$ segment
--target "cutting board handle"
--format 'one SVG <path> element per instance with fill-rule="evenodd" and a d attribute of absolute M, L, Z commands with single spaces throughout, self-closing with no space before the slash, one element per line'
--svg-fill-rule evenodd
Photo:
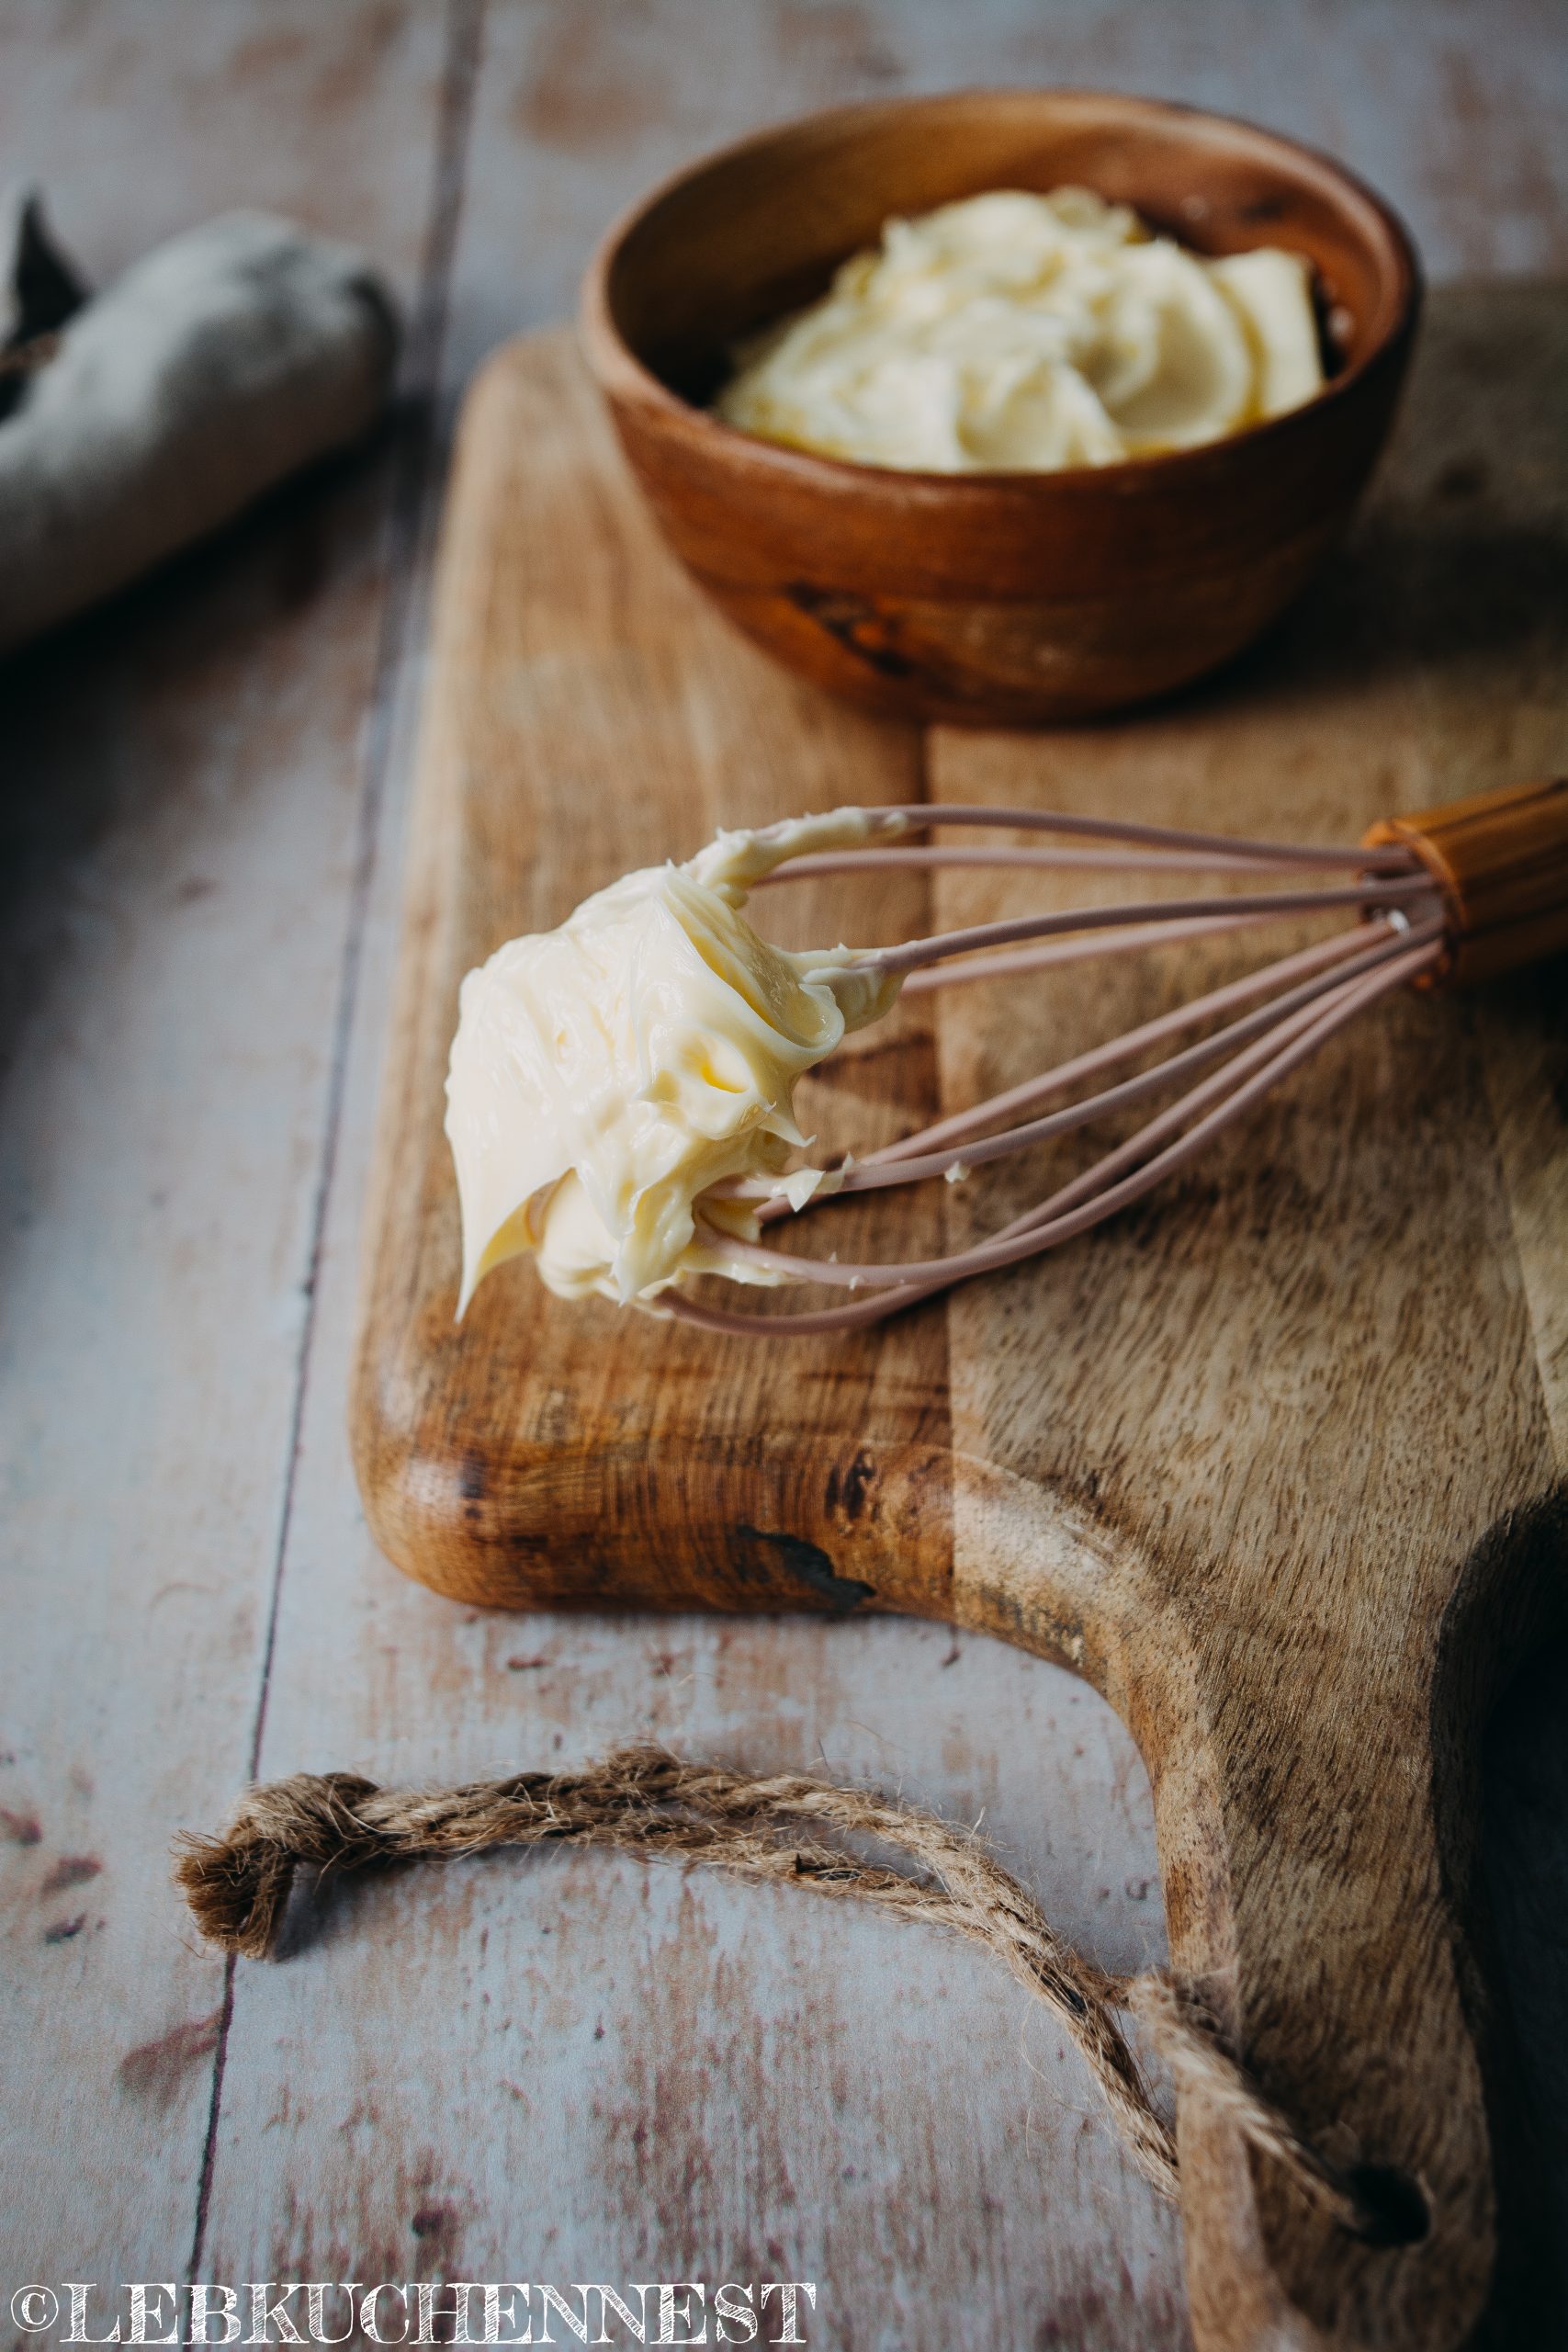
<path fill-rule="evenodd" d="M 1270 2161 L 1250 2153 L 1225 2102 L 1197 2083 L 1180 2094 L 1178 2141 L 1190 2301 L 1198 2352 L 1410 2352 L 1470 2339 L 1474 2322 L 1509 2309 L 1498 2343 L 1545 2339 L 1506 2332 L 1525 2320 L 1548 2328 L 1540 2248 L 1551 2241 L 1538 2202 L 1510 2032 L 1480 1964 L 1487 1936 L 1476 1893 L 1477 1747 L 1498 1683 L 1561 1605 L 1568 1511 L 1560 1494 L 1496 1527 L 1463 1566 L 1419 1705 L 1389 1696 L 1373 1657 L 1358 1679 L 1301 1676 L 1282 1708 L 1280 1652 L 1262 1625 L 1200 1623 L 1190 1596 L 1089 1513 L 989 1465 L 962 1462 L 955 1501 L 958 1613 L 965 1623 L 1056 1657 L 1093 1680 L 1130 1726 L 1150 1771 L 1173 1974 L 1190 1985 L 1248 2073 L 1326 2158 L 1353 2176 L 1383 2219 L 1382 2245 L 1351 2235 Z"/>

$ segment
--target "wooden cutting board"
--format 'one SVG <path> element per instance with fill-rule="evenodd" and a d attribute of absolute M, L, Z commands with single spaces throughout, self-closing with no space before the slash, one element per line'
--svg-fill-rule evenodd
<path fill-rule="evenodd" d="M 1083 1671 L 1124 1715 L 1151 1770 L 1173 1964 L 1197 1980 L 1261 2082 L 1334 2154 L 1399 2167 L 1422 2184 L 1433 2220 L 1425 2244 L 1373 2249 L 1327 2224 L 1193 2097 L 1179 2119 L 1190 2295 L 1200 2346 L 1460 2346 L 1486 2319 L 1503 2343 L 1541 2290 L 1529 2152 L 1506 2019 L 1486 1988 L 1472 1800 L 1477 1732 L 1498 1676 L 1560 1602 L 1564 1549 L 1560 1462 L 1568 1423 L 1568 1178 L 1550 1088 L 1565 1030 L 1560 970 L 1477 998 L 1413 997 L 1370 1016 L 1182 1182 L 1081 1243 L 864 1335 L 758 1345 L 547 1296 L 525 1263 L 503 1267 L 455 1325 L 459 1231 L 441 1093 L 460 976 L 510 934 L 555 923 L 581 896 L 631 866 L 694 850 L 716 828 L 847 801 L 1006 800 L 1303 837 L 1353 840 L 1374 816 L 1561 766 L 1568 748 L 1561 602 L 1467 635 L 1475 533 L 1495 552 L 1568 491 L 1568 469 L 1465 372 L 1466 337 L 1555 332 L 1524 295 L 1436 305 L 1426 376 L 1378 516 L 1303 618 L 1221 685 L 1125 725 L 1030 738 L 926 733 L 865 719 L 792 683 L 726 630 L 669 560 L 629 486 L 567 334 L 517 342 L 493 359 L 469 397 L 446 524 L 402 955 L 371 1211 L 353 1441 L 371 1527 L 400 1566 L 469 1603 L 913 1611 L 985 1630 Z M 831 1141 L 880 1142 L 1215 981 L 1249 953 L 1235 941 L 928 999 L 848 1050 L 805 1089 L 805 1125 Z M 799 885 L 767 904 L 776 936 L 868 943 L 1011 909 L 1016 876 Z M 879 1197 L 834 1210 L 839 1248 L 919 1257 L 1010 1212 L 1040 1171 Z"/>

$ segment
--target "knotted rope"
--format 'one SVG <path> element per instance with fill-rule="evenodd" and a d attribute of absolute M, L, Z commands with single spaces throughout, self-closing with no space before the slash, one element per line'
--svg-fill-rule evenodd
<path fill-rule="evenodd" d="M 499 1847 L 576 1844 L 698 1862 L 867 1902 L 884 1910 L 947 1928 L 989 1950 L 1050 2011 L 1086 2060 L 1137 2167 L 1166 2196 L 1177 2195 L 1177 2148 L 1114 2013 L 1131 2011 L 1165 2063 L 1179 2093 L 1199 2090 L 1223 2107 L 1248 2144 L 1277 2164 L 1343 2227 L 1373 2243 L 1398 2243 L 1424 2233 L 1418 2197 L 1395 2176 L 1336 2165 L 1309 2143 L 1227 2052 L 1193 1994 L 1162 1973 L 1111 1976 L 1080 1956 L 1055 1933 L 1027 1890 L 995 1860 L 976 1836 L 900 1803 L 791 1773 L 757 1777 L 683 1762 L 657 1747 L 626 1747 L 579 1774 L 536 1773 L 425 1792 L 384 1790 L 353 1774 L 299 1775 L 248 1791 L 221 1838 L 186 1837 L 175 1873 L 203 1937 L 227 1951 L 260 1959 L 272 1952 L 298 1866 L 330 1873 L 377 1862 L 467 1855 Z M 824 1842 L 819 1832 L 873 1839 L 902 1857 L 914 1874 L 864 1860 L 847 1847 Z"/>

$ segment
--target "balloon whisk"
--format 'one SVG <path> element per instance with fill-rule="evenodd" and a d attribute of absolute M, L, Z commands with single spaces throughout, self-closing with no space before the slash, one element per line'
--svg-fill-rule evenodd
<path fill-rule="evenodd" d="M 902 979 L 905 1000 L 945 988 L 1018 978 L 1077 962 L 1314 916 L 1340 919 L 1332 933 L 878 1150 L 840 1163 L 798 1210 L 780 1189 L 788 1179 L 748 1176 L 698 1197 L 699 1235 L 722 1267 L 854 1295 L 814 1308 L 761 1314 L 716 1307 L 671 1290 L 658 1300 L 659 1310 L 712 1330 L 772 1334 L 841 1331 L 874 1322 L 955 1283 L 1021 1262 L 1083 1234 L 1178 1173 L 1341 1033 L 1396 991 L 1449 978 L 1480 978 L 1568 947 L 1568 781 L 1504 790 L 1374 827 L 1359 845 L 1324 846 L 1275 842 L 1063 813 L 931 803 L 865 812 L 874 834 L 867 845 L 802 854 L 779 865 L 757 888 L 839 874 L 874 880 L 893 871 L 964 868 L 1137 873 L 1192 884 L 1191 891 L 978 923 L 860 955 L 855 961 Z M 832 1200 L 901 1185 L 962 1178 L 1079 1128 L 1160 1102 L 1132 1135 L 987 1238 L 929 1260 L 855 1262 L 741 1239 L 701 1216 L 705 1201 L 745 1201 L 762 1227 L 832 1216 Z M 908 831 L 1049 835 L 1049 843 L 908 843 Z M 1233 885 L 1222 892 L 1197 887 L 1223 876 Z M 878 843 L 877 829 L 898 830 L 897 842 Z"/>

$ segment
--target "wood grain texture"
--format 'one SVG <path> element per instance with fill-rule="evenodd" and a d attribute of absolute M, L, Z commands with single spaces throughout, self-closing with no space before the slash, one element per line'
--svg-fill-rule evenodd
<path fill-rule="evenodd" d="M 461 974 L 516 930 L 546 927 L 588 889 L 730 822 L 850 800 L 895 803 L 920 796 L 919 738 L 841 713 L 760 662 L 735 661 L 729 637 L 675 577 L 647 517 L 632 500 L 568 338 L 490 364 L 470 399 L 444 564 L 424 755 L 430 777 L 416 809 L 406 929 L 420 949 L 404 966 L 389 1078 L 388 1131 L 407 1140 L 382 1160 L 381 1199 L 369 1212 L 380 1305 L 367 1337 L 355 1413 L 362 1489 L 378 1539 L 437 1586 L 468 1599 L 607 1600 L 653 1606 L 720 1599 L 846 1611 L 857 1602 L 858 1563 L 899 1548 L 942 1615 L 949 1568 L 944 1339 L 939 1317 L 911 1317 L 845 1348 L 822 1340 L 792 1356 L 785 1378 L 800 1407 L 776 1421 L 745 1376 L 713 1379 L 711 1349 L 700 1335 L 641 1317 L 605 1321 L 564 1311 L 538 1319 L 521 1272 L 486 1287 L 462 1328 L 454 1319 L 450 1170 L 424 1148 L 431 1102 L 438 1102 Z M 805 1124 L 885 1141 L 935 1096 L 930 1025 L 916 1017 L 835 1064 L 800 1100 Z M 915 1194 L 861 1213 L 850 1246 L 879 1247 L 899 1234 L 917 1256 L 940 1247 L 940 1201 Z M 863 916 L 843 883 L 807 889 L 788 913 L 799 939 L 843 936 Z M 670 1546 L 671 1480 L 690 1459 L 713 1465 L 716 1508 Z M 916 876 L 880 893 L 874 920 L 886 940 L 919 933 L 927 921 L 925 885 Z M 826 1512 L 843 1526 L 830 1568 L 793 1539 Z M 519 1381 L 519 1305 L 528 1319 L 527 1378 Z"/>
<path fill-rule="evenodd" d="M 1420 2179 L 1432 2234 L 1406 2250 L 1357 2248 L 1248 2164 L 1221 2117 L 1183 2111 L 1190 2287 L 1200 2344 L 1461 2344 L 1490 2304 L 1512 2324 L 1539 2282 L 1497 2256 L 1487 2098 L 1506 2115 L 1506 2065 L 1475 1964 L 1467 1800 L 1481 1713 L 1551 1561 L 1539 1525 L 1559 1472 L 1474 1024 L 1456 997 L 1413 998 L 1358 1030 L 1181 1185 L 1091 1242 L 857 1340 L 752 1347 L 548 1298 L 523 1261 L 499 1271 L 457 1329 L 456 1198 L 438 1114 L 457 978 L 507 931 L 544 924 L 615 870 L 696 840 L 733 776 L 745 817 L 908 790 L 911 745 L 764 679 L 689 599 L 617 474 L 568 345 L 547 338 L 503 351 L 472 394 L 458 454 L 441 585 L 355 1405 L 356 1459 L 372 1529 L 395 1560 L 444 1590 L 485 1602 L 902 1609 L 951 1618 L 1074 1665 L 1113 1699 L 1153 1777 L 1171 1947 L 1271 2089 L 1330 2142 Z M 932 797 L 1118 810 L 1149 820 L 1354 840 L 1379 810 L 1404 808 L 1434 750 L 1419 724 L 1419 659 L 1361 660 L 1343 574 L 1303 623 L 1216 701 L 1090 738 L 932 736 L 927 780 Z M 1026 1010 L 1016 991 L 938 998 L 933 1031 L 844 1057 L 824 1131 L 879 1137 L 902 1089 L 906 1125 L 1018 1080 L 1053 1046 L 1070 1053 L 1236 967 L 1234 944 L 1060 977 Z M 1018 911 L 1016 876 L 941 876 L 930 912 L 878 897 L 876 922 L 957 924 Z M 1016 1173 L 931 1204 L 959 1235 L 1015 1209 Z M 1517 691 L 1516 648 L 1504 640 L 1474 691 L 1492 708 Z M 768 755 L 738 762 L 731 711 L 744 700 Z M 858 933 L 821 908 L 798 917 L 830 937 Z M 901 1241 L 874 1210 L 874 1254 Z"/>
<path fill-rule="evenodd" d="M 366 244 L 401 296 L 412 300 L 420 279 L 442 60 L 443 12 L 422 0 L 336 0 L 328 11 L 303 0 L 163 0 L 151 11 L 117 0 L 13 0 L 0 18 L 0 138 L 7 175 L 37 175 L 62 238 L 100 285 L 157 243 L 232 206 L 281 209 L 323 232 Z"/>
<path fill-rule="evenodd" d="M 225 2018 L 220 1973 L 188 1951 L 163 1882 L 170 1827 L 220 1814 L 260 1718 L 262 1771 L 348 1767 L 407 1781 L 582 1759 L 630 1733 L 752 1763 L 822 1764 L 985 1824 L 1079 1945 L 1115 1970 L 1160 1954 L 1148 1788 L 1127 1736 L 1089 1687 L 999 1644 L 899 1620 L 480 1618 L 387 1573 L 358 1513 L 343 1428 L 370 1123 L 396 954 L 412 717 L 421 684 L 422 527 L 440 499 L 440 448 L 411 420 L 387 559 L 389 614 L 366 565 L 388 510 L 312 488 L 174 582 L 152 584 L 7 680 L 6 822 L 25 843 L 5 945 L 3 1465 L 0 1804 L 36 1844 L 3 1839 L 0 2278 L 180 2276 L 198 2233 L 203 2120 L 217 2106 L 200 2276 L 298 2276 L 313 2248 L 355 2275 L 586 2276 L 672 2276 L 748 2256 L 825 2282 L 819 2343 L 890 2352 L 1066 2343 L 1095 2352 L 1169 2352 L 1183 2340 L 1178 2232 L 1121 2166 L 1071 2059 L 1029 2037 L 1012 1992 L 942 1947 L 841 1914 L 587 1858 L 561 1879 L 499 1864 L 409 1877 L 329 1909 L 282 1969 L 241 1972 Z M 1364 170 L 1410 219 L 1432 274 L 1551 272 L 1568 264 L 1568 46 L 1552 0 L 1316 0 L 1290 10 L 1238 0 L 1161 11 L 1136 0 L 11 0 L 0 15 L 0 128 L 8 168 L 41 174 L 64 232 L 96 277 L 227 202 L 268 202 L 366 243 L 420 308 L 421 388 L 442 353 L 445 403 L 502 334 L 570 313 L 591 246 L 615 211 L 693 153 L 803 109 L 901 89 L 1055 81 L 1159 92 L 1269 121 Z M 1547 495 L 1561 407 L 1562 319 L 1529 287 L 1491 286 L 1438 305 L 1407 435 L 1342 589 L 1362 660 L 1381 621 L 1420 647 L 1420 754 L 1389 752 L 1404 806 L 1549 766 L 1562 744 L 1563 513 Z M 1507 1705 L 1482 1852 L 1543 2098 L 1563 2107 L 1562 1652 Z M 1550 1088 L 1566 1078 L 1561 1005 L 1537 982 L 1473 1004 L 1534 1339 L 1562 1445 L 1568 1438 L 1568 1323 L 1557 1284 L 1568 1196 Z M 472 110 L 436 140 L 443 39 L 473 44 Z M 1479 694 L 1502 629 L 1521 664 L 1508 711 Z M 269 1046 L 244 1012 L 244 989 L 276 965 Z M 1556 2121 L 1540 2156 L 1563 2234 L 1565 2148 Z M 1352 764 L 1382 756 L 1351 719 L 1339 750 Z M 174 1102 L 188 1179 L 170 1168 Z"/>
<path fill-rule="evenodd" d="M 0 1461 L 5 1631 L 0 1639 L 0 1834 L 7 2028 L 0 2058 L 0 2241 L 4 2278 L 169 2277 L 190 2255 L 224 1997 L 224 1971 L 173 1933 L 161 1857 L 198 1787 L 247 1772 L 306 1320 L 314 1211 L 330 1105 L 332 1033 L 362 802 L 357 754 L 390 581 L 385 531 L 391 476 L 385 447 L 283 495 L 222 542 L 0 672 L 4 890 Z M 175 6 L 157 43 L 140 11 L 72 12 L 7 11 L 0 34 L 0 102 L 8 164 L 41 171 L 89 273 L 107 276 L 138 244 L 243 193 L 309 204 L 291 130 L 237 173 L 246 125 L 296 120 L 326 56 L 310 57 L 304 7 L 276 12 L 271 50 L 243 54 L 262 28 L 253 15 Z M 355 84 L 315 94 L 314 141 L 397 141 L 419 168 L 381 173 L 344 210 L 405 285 L 420 243 L 439 28 L 403 10 L 379 44 L 355 43 Z M 146 151 L 132 209 L 112 159 L 122 137 Z M 103 179 L 64 165 L 102 145 Z"/>

